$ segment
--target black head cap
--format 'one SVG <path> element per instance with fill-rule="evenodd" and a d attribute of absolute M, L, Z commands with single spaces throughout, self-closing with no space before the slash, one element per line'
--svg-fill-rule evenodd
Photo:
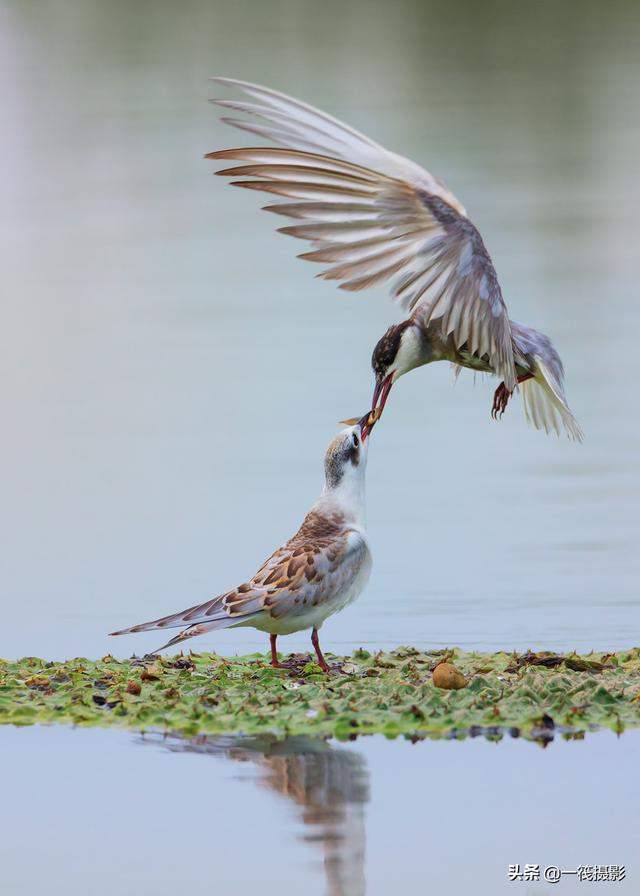
<path fill-rule="evenodd" d="M 377 381 L 382 380 L 386 375 L 388 369 L 393 363 L 399 350 L 402 334 L 412 323 L 411 319 L 407 319 L 401 323 L 390 326 L 378 342 L 374 349 L 371 362 L 373 371 Z"/>

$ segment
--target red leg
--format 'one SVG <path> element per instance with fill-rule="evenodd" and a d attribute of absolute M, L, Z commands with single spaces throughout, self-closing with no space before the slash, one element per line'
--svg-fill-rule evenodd
<path fill-rule="evenodd" d="M 501 418 L 507 406 L 512 393 L 508 391 L 504 383 L 504 382 L 499 385 L 494 394 L 492 410 L 491 415 L 493 419 L 497 419 Z M 534 375 L 529 373 L 518 377 L 517 381 L 519 384 L 531 378 Z"/>
<path fill-rule="evenodd" d="M 505 384 L 501 383 L 495 391 L 493 401 L 491 415 L 494 420 L 499 419 L 502 415 L 507 406 L 511 393 L 506 388 Z"/>
<path fill-rule="evenodd" d="M 320 666 L 325 673 L 329 673 L 330 669 L 322 653 L 319 643 L 318 632 L 314 626 L 312 633 L 311 640 Z"/>
<path fill-rule="evenodd" d="M 284 664 L 280 663 L 278 659 L 276 646 L 277 634 L 270 634 L 271 663 L 271 666 L 275 668 L 287 668 Z"/>

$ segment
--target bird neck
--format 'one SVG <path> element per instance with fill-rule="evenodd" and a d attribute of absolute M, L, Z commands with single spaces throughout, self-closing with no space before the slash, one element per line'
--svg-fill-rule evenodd
<path fill-rule="evenodd" d="M 345 521 L 359 527 L 365 528 L 365 485 L 363 476 L 346 476 L 336 485 L 326 486 L 316 504 L 317 509 L 327 512 L 338 512 L 344 517 Z"/>
<path fill-rule="evenodd" d="M 400 344 L 394 363 L 396 378 L 432 360 L 432 354 L 430 345 L 421 327 L 413 321 L 402 333 Z"/>

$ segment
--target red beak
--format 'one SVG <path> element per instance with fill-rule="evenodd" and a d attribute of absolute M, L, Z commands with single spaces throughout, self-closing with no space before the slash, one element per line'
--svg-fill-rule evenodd
<path fill-rule="evenodd" d="M 367 412 L 360 420 L 358 423 L 360 430 L 361 440 L 364 445 L 376 421 L 374 419 L 372 422 L 372 416 L 371 412 Z"/>
<path fill-rule="evenodd" d="M 384 409 L 389 393 L 393 384 L 394 374 L 392 371 L 382 381 L 376 381 L 372 402 L 372 413 L 376 413 L 376 420 L 380 418 Z"/>

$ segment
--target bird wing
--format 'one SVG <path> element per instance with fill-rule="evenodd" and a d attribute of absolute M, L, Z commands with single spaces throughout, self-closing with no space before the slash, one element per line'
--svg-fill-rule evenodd
<path fill-rule="evenodd" d="M 339 282 L 342 289 L 355 292 L 391 279 L 391 295 L 425 325 L 440 320 L 443 336 L 452 335 L 458 349 L 465 344 L 472 354 L 486 357 L 510 390 L 516 383 L 510 323 L 496 273 L 478 230 L 466 216 L 464 208 L 442 182 L 410 160 L 390 152 L 348 126 L 304 103 L 263 87 L 227 79 L 215 80 L 238 87 L 261 102 L 214 101 L 252 117 L 248 120 L 224 117 L 226 122 L 279 143 L 282 147 L 248 147 L 212 152 L 205 157 L 215 160 L 235 159 L 244 163 L 216 173 L 234 178 L 232 185 L 262 191 L 287 199 L 264 208 L 302 223 L 280 228 L 280 232 L 311 242 L 312 251 L 301 254 L 302 259 L 328 265 L 318 276 Z"/>
<path fill-rule="evenodd" d="M 212 104 L 236 111 L 250 118 L 222 117 L 223 122 L 291 149 L 318 154 L 372 169 L 391 177 L 405 179 L 446 200 L 464 215 L 464 208 L 442 182 L 413 161 L 386 149 L 362 133 L 316 108 L 287 95 L 260 85 L 238 80 L 218 77 L 211 80 L 226 87 L 236 88 L 260 102 L 252 103 L 235 100 L 213 99 Z"/>
<path fill-rule="evenodd" d="M 263 603 L 264 608 L 274 619 L 295 615 L 303 615 L 333 599 L 350 586 L 361 570 L 368 557 L 368 548 L 362 535 L 357 530 L 343 529 L 338 533 L 320 540 L 295 539 L 271 557 L 258 572 L 254 580 L 270 590 Z"/>
<path fill-rule="evenodd" d="M 251 580 L 226 593 L 182 611 L 112 633 L 118 635 L 186 626 L 200 627 L 195 633 L 233 626 L 265 614 L 275 619 L 285 616 L 303 615 L 313 608 L 329 600 L 350 585 L 366 560 L 368 550 L 364 537 L 354 530 L 341 529 L 340 532 L 318 539 L 300 537 L 300 533 L 272 554 Z M 168 643 L 176 643 L 180 637 Z"/>

